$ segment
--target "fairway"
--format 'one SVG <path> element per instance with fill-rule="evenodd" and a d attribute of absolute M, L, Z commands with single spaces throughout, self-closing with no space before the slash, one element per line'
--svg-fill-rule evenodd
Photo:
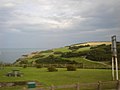
<path fill-rule="evenodd" d="M 111 70 L 99 69 L 77 69 L 77 71 L 67 71 L 66 68 L 58 68 L 58 72 L 49 72 L 48 73 L 47 68 L 40 68 L 40 69 L 33 67 L 21 68 L 23 67 L 7 67 L 2 70 L 0 70 L 0 78 L 1 76 L 0 80 L 1 82 L 20 81 L 34 80 L 38 81 L 45 86 L 48 86 L 52 84 L 57 85 L 71 84 L 79 82 L 80 83 L 88 83 L 93 82 L 104 81 L 108 81 L 112 80 L 111 74 Z M 18 69 L 23 73 L 25 74 L 21 77 L 6 77 L 5 75 L 6 73 L 11 71 L 13 69 Z"/>

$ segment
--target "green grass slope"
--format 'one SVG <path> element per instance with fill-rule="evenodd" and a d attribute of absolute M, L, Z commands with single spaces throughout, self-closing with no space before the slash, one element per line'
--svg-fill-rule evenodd
<path fill-rule="evenodd" d="M 111 43 L 109 42 L 90 42 L 88 43 L 76 44 L 64 47 L 52 49 L 51 50 L 41 51 L 40 52 L 32 53 L 30 54 L 25 57 L 23 57 L 16 61 L 15 64 L 30 64 L 36 62 L 36 60 L 41 60 L 45 58 L 48 59 L 47 57 L 52 56 L 56 58 L 60 58 L 66 60 L 74 61 L 78 63 L 83 63 L 84 68 L 109 68 L 110 66 L 106 64 L 101 62 L 93 61 L 86 59 L 84 55 L 83 56 L 69 57 L 70 58 L 63 57 L 60 55 L 65 54 L 70 52 L 74 54 L 75 52 L 75 54 L 81 52 L 86 52 L 90 51 L 90 47 L 94 45 L 92 44 L 97 45 L 99 45 L 104 43 L 105 44 L 107 45 Z M 89 46 L 84 46 L 87 45 Z M 83 47 L 80 47 L 81 46 Z"/>

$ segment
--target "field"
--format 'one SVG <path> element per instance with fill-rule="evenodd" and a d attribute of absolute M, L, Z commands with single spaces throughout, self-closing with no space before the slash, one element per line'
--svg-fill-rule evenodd
<path fill-rule="evenodd" d="M 2 70 L 0 70 L 0 82 L 21 81 L 27 81 L 31 80 L 32 82 L 32 80 L 39 81 L 42 85 L 46 87 L 47 86 L 49 86 L 53 84 L 54 85 L 60 85 L 73 84 L 78 82 L 81 83 L 89 83 L 101 81 L 108 81 L 112 80 L 111 74 L 111 70 L 101 69 L 77 69 L 77 71 L 67 71 L 66 68 L 58 68 L 58 72 L 49 72 L 48 73 L 47 68 L 43 68 L 39 69 L 34 67 L 21 68 L 23 67 L 7 67 Z M 14 69 L 18 69 L 23 73 L 24 73 L 23 77 L 6 77 L 5 74 L 10 71 Z M 16 90 L 18 89 L 7 89 L 5 90 Z M 15 88 L 20 88 L 19 86 Z M 2 90 L 4 90 L 6 89 L 5 88 L 4 89 Z M 1 90 L 3 89 L 1 88 Z"/>
<path fill-rule="evenodd" d="M 50 85 L 53 84 L 57 85 L 68 84 L 79 82 L 94 82 L 98 81 L 111 80 L 111 70 L 94 69 L 77 69 L 77 71 L 67 71 L 66 68 L 58 68 L 58 72 L 49 72 L 48 73 L 47 68 L 41 68 L 41 69 L 29 67 L 27 68 L 18 67 L 20 68 L 16 67 L 18 68 L 12 67 L 8 67 L 3 70 L 0 70 L 0 81 L 4 82 L 7 81 L 14 81 L 29 80 L 36 80 L 46 85 Z M 22 77 L 6 77 L 5 75 L 6 73 L 11 71 L 12 70 L 14 69 L 19 69 L 23 74 L 24 72 L 24 76 Z"/>

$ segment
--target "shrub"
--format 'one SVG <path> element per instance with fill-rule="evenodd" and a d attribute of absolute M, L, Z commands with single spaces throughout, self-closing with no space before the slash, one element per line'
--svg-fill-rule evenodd
<path fill-rule="evenodd" d="M 42 65 L 38 64 L 37 63 L 36 68 L 42 68 Z"/>
<path fill-rule="evenodd" d="M 27 68 L 27 65 L 23 65 L 23 68 Z"/>
<path fill-rule="evenodd" d="M 59 71 L 53 66 L 49 66 L 51 67 L 48 67 L 48 71 L 51 72 Z"/>
<path fill-rule="evenodd" d="M 46 55 L 42 55 L 36 54 L 38 55 L 35 55 L 31 58 L 41 58 L 45 56 Z"/>
<path fill-rule="evenodd" d="M 72 65 L 68 65 L 70 66 L 67 66 L 67 71 L 76 71 L 76 67 Z"/>
<path fill-rule="evenodd" d="M 57 51 L 55 52 L 53 53 L 55 54 L 62 54 L 64 52 Z"/>
<path fill-rule="evenodd" d="M 53 55 L 49 55 L 49 56 L 44 58 L 38 59 L 35 61 L 37 64 L 74 64 L 78 63 L 78 62 L 65 59 L 64 59 L 60 57 L 56 57 Z"/>
<path fill-rule="evenodd" d="M 75 46 L 69 46 L 69 49 L 72 50 L 76 50 L 80 48 L 87 47 L 91 46 L 89 45 L 83 45 L 77 46 L 73 45 Z"/>
<path fill-rule="evenodd" d="M 46 50 L 44 51 L 39 52 L 41 53 L 50 53 L 54 51 L 52 50 Z"/>
<path fill-rule="evenodd" d="M 20 60 L 20 64 L 28 64 L 28 61 L 23 58 L 24 59 L 18 59 Z"/>

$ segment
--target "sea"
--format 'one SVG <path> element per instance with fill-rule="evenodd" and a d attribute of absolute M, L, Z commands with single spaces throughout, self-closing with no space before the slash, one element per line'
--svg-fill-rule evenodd
<path fill-rule="evenodd" d="M 22 55 L 30 54 L 30 53 L 38 51 L 46 50 L 48 49 L 42 48 L 0 48 L 0 62 L 7 63 L 14 63 L 18 58 L 22 57 Z"/>

